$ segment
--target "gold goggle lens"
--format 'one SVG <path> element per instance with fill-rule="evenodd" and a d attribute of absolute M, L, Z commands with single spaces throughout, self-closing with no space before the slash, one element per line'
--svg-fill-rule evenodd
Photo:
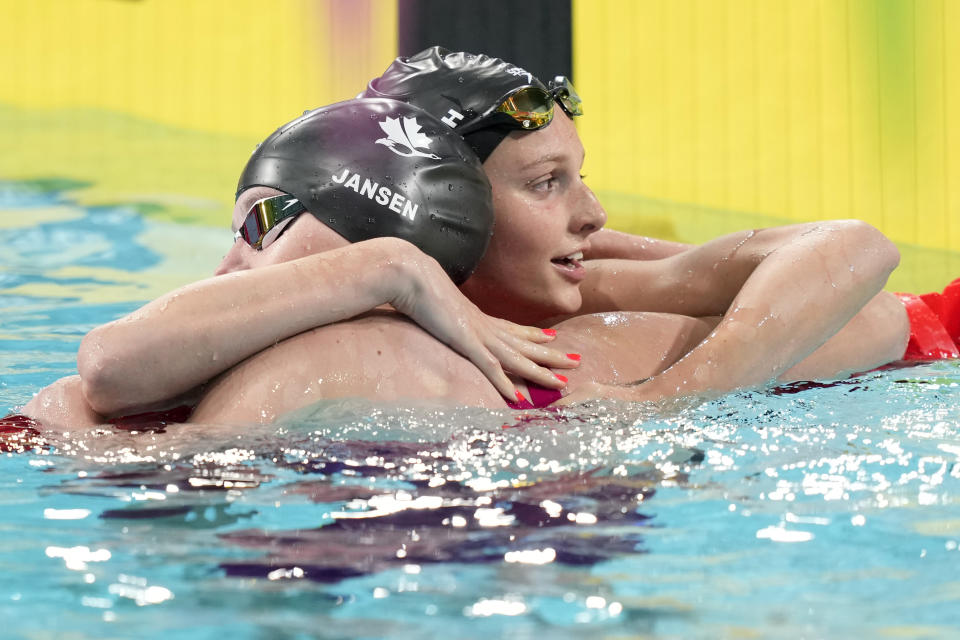
<path fill-rule="evenodd" d="M 579 116 L 583 114 L 582 101 L 568 80 L 562 76 L 558 76 L 551 84 L 550 92 L 537 87 L 528 87 L 522 88 L 507 96 L 495 111 L 509 116 L 525 129 L 532 130 L 540 128 L 549 123 L 553 119 L 555 103 L 560 103 L 561 107 L 571 116 Z"/>
<path fill-rule="evenodd" d="M 509 116 L 520 124 L 524 129 L 537 129 L 550 122 L 553 117 L 553 101 L 548 93 L 537 87 L 527 87 L 516 92 L 507 97 L 496 110 Z"/>

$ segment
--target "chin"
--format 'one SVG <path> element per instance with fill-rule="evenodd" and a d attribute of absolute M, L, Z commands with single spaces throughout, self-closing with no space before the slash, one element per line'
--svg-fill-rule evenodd
<path fill-rule="evenodd" d="M 582 305 L 582 297 L 578 287 L 569 290 L 558 292 L 543 304 L 544 311 L 550 316 L 565 315 L 574 314 L 579 311 Z"/>

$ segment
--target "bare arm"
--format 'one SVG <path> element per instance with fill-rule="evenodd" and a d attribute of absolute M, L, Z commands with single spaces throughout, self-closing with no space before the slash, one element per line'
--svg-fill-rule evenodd
<path fill-rule="evenodd" d="M 669 257 L 688 250 L 696 246 L 683 243 L 630 234 L 610 229 L 603 229 L 590 236 L 590 249 L 584 255 L 586 260 L 605 259 L 651 260 Z"/>
<path fill-rule="evenodd" d="M 21 413 L 40 422 L 46 428 L 60 430 L 84 428 L 104 423 L 106 419 L 92 410 L 82 394 L 80 376 L 70 376 L 59 380 L 39 391 L 22 409 Z"/>
<path fill-rule="evenodd" d="M 876 296 L 835 335 L 817 350 L 781 375 L 779 381 L 836 379 L 847 375 L 868 371 L 903 357 L 910 334 L 910 324 L 903 304 L 893 293 L 881 292 Z"/>
<path fill-rule="evenodd" d="M 514 388 L 501 367 L 548 386 L 562 386 L 552 373 L 527 358 L 555 367 L 575 366 L 564 355 L 534 343 L 549 340 L 539 329 L 520 326 L 484 315 L 460 293 L 436 262 L 405 241 L 393 238 L 379 238 L 280 264 L 218 276 L 183 287 L 152 302 L 125 317 L 92 330 L 83 340 L 77 358 L 83 393 L 92 410 L 105 416 L 143 408 L 179 395 L 207 381 L 251 355 L 279 341 L 309 329 L 356 316 L 388 303 L 475 363 L 505 397 L 514 398 Z"/>
<path fill-rule="evenodd" d="M 631 390 L 631 399 L 639 400 L 733 389 L 761 384 L 777 378 L 819 348 L 853 318 L 881 290 L 900 257 L 895 247 L 873 227 L 858 221 L 839 221 L 791 226 L 729 235 L 661 261 L 600 261 L 590 265 L 590 276 L 584 287 L 585 311 L 624 309 L 663 311 L 697 316 L 724 315 L 712 334 L 675 364 L 645 384 Z"/>

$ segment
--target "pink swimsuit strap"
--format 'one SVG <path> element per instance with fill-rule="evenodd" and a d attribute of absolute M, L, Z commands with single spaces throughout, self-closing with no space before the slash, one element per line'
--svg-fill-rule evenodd
<path fill-rule="evenodd" d="M 563 396 L 560 390 L 546 388 L 529 381 L 528 388 L 529 400 L 508 402 L 508 406 L 512 409 L 527 409 L 542 408 L 550 405 L 560 399 Z"/>

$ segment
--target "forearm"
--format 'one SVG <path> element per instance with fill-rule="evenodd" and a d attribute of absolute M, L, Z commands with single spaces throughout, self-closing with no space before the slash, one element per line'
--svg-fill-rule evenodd
<path fill-rule="evenodd" d="M 195 283 L 161 297 L 128 316 L 94 329 L 84 338 L 78 356 L 78 367 L 83 386 L 83 395 L 94 410 L 105 415 L 142 408 L 190 390 L 251 355 L 283 339 L 306 330 L 358 315 L 390 301 L 399 288 L 399 266 L 411 245 L 395 239 L 378 239 L 272 266 L 222 275 Z"/>
<path fill-rule="evenodd" d="M 782 374 L 778 380 L 788 381 L 834 379 L 857 373 L 868 371 L 902 358 L 910 335 L 910 325 L 903 303 L 892 293 L 880 292 L 837 333 L 809 356 Z"/>
<path fill-rule="evenodd" d="M 910 326 L 903 305 L 895 295 L 882 291 L 870 301 L 850 322 L 818 349 L 778 377 L 779 382 L 838 379 L 855 373 L 868 371 L 901 358 L 909 338 Z M 611 384 L 596 384 L 569 398 L 566 402 L 576 402 L 591 398 L 604 398 L 631 401 L 658 401 L 677 397 L 683 394 L 676 388 L 670 389 L 663 378 L 652 377 L 643 384 L 626 386 Z"/>
<path fill-rule="evenodd" d="M 585 254 L 584 258 L 588 260 L 605 259 L 650 260 L 668 257 L 690 249 L 693 245 L 630 234 L 610 229 L 603 229 L 590 236 L 590 249 Z"/>
<path fill-rule="evenodd" d="M 771 233 L 746 234 L 728 253 L 720 253 L 713 263 L 702 264 L 690 276 L 715 287 L 698 293 L 701 299 L 681 302 L 706 309 L 723 304 L 729 290 L 739 290 L 711 335 L 665 372 L 636 389 L 636 399 L 718 392 L 758 385 L 775 379 L 818 349 L 854 317 L 881 289 L 900 258 L 894 246 L 877 231 L 864 223 L 839 222 L 791 227 Z M 682 295 L 696 295 L 692 284 Z"/>

